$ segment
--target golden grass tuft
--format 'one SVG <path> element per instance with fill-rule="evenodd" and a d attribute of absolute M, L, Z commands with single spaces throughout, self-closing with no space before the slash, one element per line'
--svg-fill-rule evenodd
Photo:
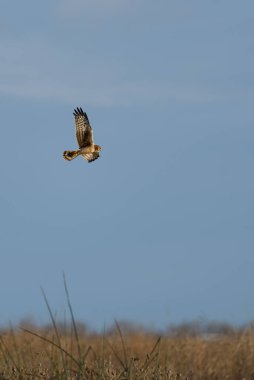
<path fill-rule="evenodd" d="M 252 325 L 244 330 L 231 328 L 224 324 L 220 333 L 204 335 L 197 324 L 185 325 L 159 337 L 153 332 L 148 332 L 140 328 L 129 328 L 134 326 L 115 323 L 115 327 L 104 334 L 88 333 L 84 326 L 75 320 L 64 275 L 64 286 L 71 323 L 57 323 L 55 319 L 44 291 L 42 290 L 43 296 L 51 321 L 50 326 L 42 327 L 27 323 L 16 328 L 4 329 L 0 330 L 0 380 L 30 379 L 61 380 L 177 380 L 254 380 L 254 330 Z"/>
<path fill-rule="evenodd" d="M 38 329 L 32 333 L 23 330 L 3 330 L 0 337 L 0 379 L 76 379 L 131 380 L 157 380 L 190 379 L 203 380 L 207 379 L 216 380 L 222 379 L 235 380 L 254 380 L 254 336 L 251 330 L 240 334 L 233 334 L 229 336 L 217 336 L 211 339 L 199 337 L 181 337 L 165 336 L 160 339 L 152 333 L 137 332 L 123 335 L 118 325 L 118 333 L 101 335 L 93 334 L 80 334 L 78 348 L 75 333 L 56 337 L 54 327 L 51 331 L 47 331 Z"/>

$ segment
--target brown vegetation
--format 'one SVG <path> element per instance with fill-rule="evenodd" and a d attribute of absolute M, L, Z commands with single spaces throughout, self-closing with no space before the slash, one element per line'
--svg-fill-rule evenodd
<path fill-rule="evenodd" d="M 75 332 L 75 327 L 70 330 L 59 329 L 56 325 L 46 329 L 31 326 L 25 330 L 18 328 L 14 330 L 2 330 L 0 337 L 0 379 L 68 379 L 139 380 L 171 380 L 175 379 L 218 380 L 224 379 L 233 380 L 254 380 L 254 334 L 251 328 L 241 332 L 231 330 L 227 333 L 215 334 L 191 334 L 183 329 L 176 332 L 165 334 L 160 339 L 156 334 L 143 331 L 123 331 L 116 322 L 116 328 L 102 335 L 87 333 L 85 329 Z"/>

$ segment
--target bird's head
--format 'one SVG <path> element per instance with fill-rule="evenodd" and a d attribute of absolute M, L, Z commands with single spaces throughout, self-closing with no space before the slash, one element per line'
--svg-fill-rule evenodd
<path fill-rule="evenodd" d="M 102 147 L 98 145 L 94 145 L 95 152 L 96 151 L 98 152 L 102 150 Z"/>

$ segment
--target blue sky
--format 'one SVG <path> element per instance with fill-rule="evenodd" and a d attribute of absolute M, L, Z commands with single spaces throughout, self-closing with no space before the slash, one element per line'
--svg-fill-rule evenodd
<path fill-rule="evenodd" d="M 254 178 L 254 119 L 253 106 L 254 84 L 254 5 L 252 1 L 218 0 L 201 1 L 135 0 L 63 0 L 36 2 L 31 0 L 17 1 L 2 0 L 0 16 L 0 84 L 1 146 L 0 231 L 1 253 L 0 281 L 1 323 L 16 322 L 27 316 L 33 316 L 40 324 L 48 320 L 48 314 L 39 289 L 43 286 L 53 310 L 61 317 L 66 309 L 62 275 L 65 271 L 76 317 L 97 328 L 112 324 L 114 317 L 161 328 L 169 324 L 198 318 L 239 323 L 254 319 L 254 260 L 253 256 L 254 240 Z M 95 142 L 103 146 L 101 158 L 89 165 L 80 157 L 69 163 L 62 159 L 62 150 L 76 148 L 72 111 L 77 106 L 82 106 L 87 113 L 94 128 Z"/>

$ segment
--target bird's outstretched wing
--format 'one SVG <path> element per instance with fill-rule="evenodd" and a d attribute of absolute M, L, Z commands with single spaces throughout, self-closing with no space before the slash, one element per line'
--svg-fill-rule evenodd
<path fill-rule="evenodd" d="M 86 113 L 80 108 L 77 107 L 77 109 L 75 109 L 73 114 L 75 119 L 76 135 L 77 141 L 80 149 L 81 148 L 82 148 L 90 146 L 93 144 L 93 132 L 92 128 L 89 123 L 89 120 Z"/>
<path fill-rule="evenodd" d="M 90 153 L 82 154 L 82 157 L 86 159 L 89 163 L 99 158 L 100 156 L 99 152 L 94 152 Z"/>

